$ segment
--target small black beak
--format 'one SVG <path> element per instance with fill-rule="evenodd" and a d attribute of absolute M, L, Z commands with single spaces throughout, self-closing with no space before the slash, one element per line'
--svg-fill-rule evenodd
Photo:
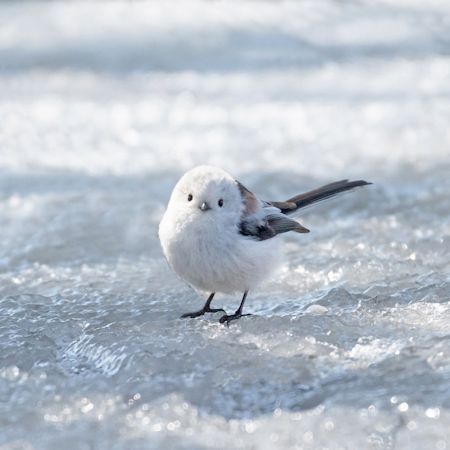
<path fill-rule="evenodd" d="M 207 202 L 203 202 L 199 207 L 200 210 L 203 211 L 203 212 L 208 210 L 211 209 Z"/>

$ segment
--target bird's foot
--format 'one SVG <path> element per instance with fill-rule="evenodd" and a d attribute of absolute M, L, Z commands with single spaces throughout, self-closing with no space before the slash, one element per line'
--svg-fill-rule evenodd
<path fill-rule="evenodd" d="M 230 322 L 238 319 L 245 316 L 249 316 L 252 314 L 246 313 L 248 314 L 243 314 L 239 312 L 237 312 L 231 315 L 225 315 L 220 318 L 219 322 L 228 326 L 229 326 Z"/>
<path fill-rule="evenodd" d="M 207 307 L 209 308 L 202 308 L 201 310 L 189 313 L 187 313 L 183 314 L 180 318 L 194 318 L 199 317 L 207 313 L 213 313 L 222 312 L 226 313 L 227 312 L 223 309 L 219 308 L 211 308 Z"/>

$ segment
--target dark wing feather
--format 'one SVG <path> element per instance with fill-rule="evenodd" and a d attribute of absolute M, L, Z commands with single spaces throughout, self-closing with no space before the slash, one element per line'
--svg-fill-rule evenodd
<path fill-rule="evenodd" d="M 260 202 L 256 196 L 241 183 L 236 180 L 241 196 L 243 204 L 243 209 L 239 229 L 240 234 L 251 237 L 258 240 L 264 240 L 269 239 L 276 235 L 275 231 L 267 222 L 264 213 L 262 213 L 263 205 L 268 204 Z"/>
<path fill-rule="evenodd" d="M 271 215 L 267 217 L 267 221 L 269 226 L 274 230 L 276 234 L 284 233 L 287 232 L 292 231 L 300 233 L 307 233 L 311 231 L 304 227 L 298 222 L 289 218 L 282 213 L 275 215 Z"/>
<path fill-rule="evenodd" d="M 271 214 L 265 217 L 263 221 L 242 220 L 240 224 L 240 233 L 243 235 L 252 237 L 258 240 L 264 240 L 269 239 L 279 234 L 291 231 L 302 233 L 309 233 L 308 229 L 304 227 L 298 222 L 289 218 L 280 212 L 279 214 Z"/>
<path fill-rule="evenodd" d="M 277 234 L 273 228 L 266 223 L 262 223 L 260 224 L 256 223 L 252 223 L 248 221 L 242 220 L 240 224 L 240 234 L 251 237 L 257 240 L 264 240 L 269 239 L 273 237 Z"/>

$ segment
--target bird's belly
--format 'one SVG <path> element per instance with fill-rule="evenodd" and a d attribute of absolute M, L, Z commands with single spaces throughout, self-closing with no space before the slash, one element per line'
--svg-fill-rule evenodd
<path fill-rule="evenodd" d="M 170 242 L 165 253 L 170 265 L 179 276 L 193 286 L 204 291 L 230 293 L 251 289 L 266 279 L 276 267 L 279 254 L 279 240 L 256 241 L 242 236 L 237 233 L 212 237 L 199 233 L 193 234 L 190 231 L 188 240 L 182 233 Z"/>

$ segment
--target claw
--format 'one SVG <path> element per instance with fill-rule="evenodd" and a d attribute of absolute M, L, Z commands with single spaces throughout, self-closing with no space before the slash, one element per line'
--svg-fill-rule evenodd
<path fill-rule="evenodd" d="M 219 308 L 203 308 L 203 309 L 193 312 L 183 314 L 180 318 L 194 318 L 199 317 L 205 314 L 206 313 L 213 313 L 222 312 L 226 313 L 227 312 L 223 309 Z"/>
<path fill-rule="evenodd" d="M 226 311 L 224 309 L 220 308 L 212 308 L 214 309 L 210 309 L 207 311 L 205 312 L 213 313 L 222 312 L 226 313 Z"/>
<path fill-rule="evenodd" d="M 223 324 L 226 324 L 228 328 L 230 323 L 230 322 L 238 319 L 245 316 L 249 316 L 252 314 L 248 313 L 244 314 L 238 313 L 234 313 L 236 314 L 229 315 L 225 315 L 220 318 L 219 322 Z"/>
<path fill-rule="evenodd" d="M 180 318 L 195 318 L 203 315 L 206 313 L 202 310 L 199 311 L 188 313 L 183 314 Z"/>

